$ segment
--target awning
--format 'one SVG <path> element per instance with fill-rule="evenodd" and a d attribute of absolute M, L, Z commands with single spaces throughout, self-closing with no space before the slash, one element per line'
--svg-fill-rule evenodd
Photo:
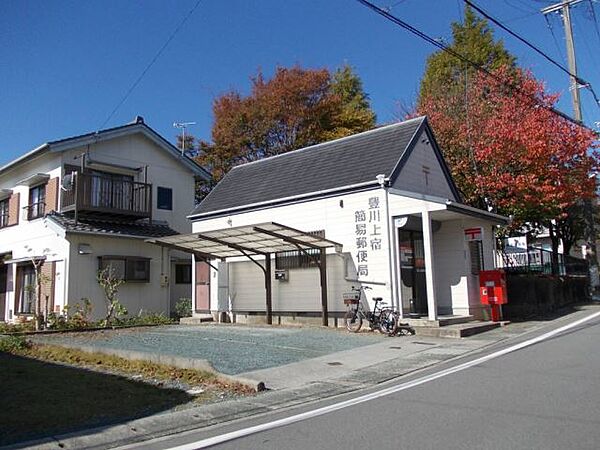
<path fill-rule="evenodd" d="M 288 251 L 301 251 L 314 261 L 319 268 L 320 274 L 322 313 L 322 325 L 328 326 L 327 284 L 326 267 L 326 249 L 333 247 L 337 253 L 342 251 L 342 245 L 311 233 L 302 231 L 273 222 L 267 222 L 247 226 L 233 227 L 197 233 L 184 234 L 146 240 L 146 242 L 173 249 L 191 253 L 204 260 L 215 259 L 224 260 L 228 258 L 244 256 L 248 258 L 264 271 L 265 281 L 267 323 L 272 324 L 271 254 Z M 263 265 L 252 257 L 258 255 L 265 256 Z M 320 251 L 318 256 L 306 251 L 316 249 Z"/>
<path fill-rule="evenodd" d="M 147 240 L 147 242 L 204 256 L 211 259 L 224 259 L 232 257 L 255 255 L 262 255 L 279 252 L 299 250 L 335 248 L 337 253 L 342 251 L 342 245 L 324 238 L 283 225 L 273 222 L 267 222 L 247 226 L 233 227 L 198 233 L 183 234 Z"/>

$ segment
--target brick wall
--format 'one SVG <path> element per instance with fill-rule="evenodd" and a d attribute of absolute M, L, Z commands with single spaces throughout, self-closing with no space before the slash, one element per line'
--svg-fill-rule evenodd
<path fill-rule="evenodd" d="M 58 210 L 58 205 L 59 183 L 59 179 L 60 178 L 56 177 L 49 180 L 45 188 L 45 203 L 46 201 L 45 212 L 47 213 Z"/>
<path fill-rule="evenodd" d="M 41 268 L 42 277 L 41 292 L 41 312 L 44 314 L 48 313 L 53 312 L 54 308 L 54 295 L 55 273 L 55 262 L 45 262 Z M 46 305 L 46 297 L 48 297 L 48 302 Z"/>
<path fill-rule="evenodd" d="M 9 212 L 8 225 L 14 225 L 18 224 L 19 220 L 20 200 L 20 193 L 15 193 L 10 196 L 9 202 Z"/>

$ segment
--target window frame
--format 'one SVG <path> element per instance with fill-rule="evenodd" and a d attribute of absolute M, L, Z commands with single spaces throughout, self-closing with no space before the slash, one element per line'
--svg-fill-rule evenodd
<path fill-rule="evenodd" d="M 33 264 L 29 263 L 30 264 L 19 264 L 17 267 L 17 291 L 15 297 L 15 315 L 30 316 L 35 313 L 35 304 L 36 300 L 35 296 L 37 283 L 37 275 Z M 29 297 L 28 303 L 29 307 L 29 311 L 24 311 L 23 304 L 24 306 L 25 296 Z M 24 284 L 27 276 L 31 277 L 31 284 Z M 32 286 L 32 289 L 26 289 L 28 286 Z"/>
<path fill-rule="evenodd" d="M 175 284 L 190 284 L 191 286 L 192 280 L 192 263 L 175 263 Z M 188 269 L 182 272 L 183 268 Z M 185 280 L 189 279 L 189 281 Z"/>
<path fill-rule="evenodd" d="M 320 255 L 320 249 L 309 248 L 305 250 L 305 252 L 298 250 L 294 250 L 275 253 L 275 269 L 277 270 L 304 269 L 317 268 L 318 266 L 315 261 Z M 325 239 L 325 230 L 315 230 L 307 233 Z"/>
<path fill-rule="evenodd" d="M 46 205 L 46 191 L 47 181 L 30 187 L 29 190 L 27 212 L 27 217 L 28 221 L 35 220 L 44 217 L 45 213 Z M 33 202 L 34 192 L 38 192 L 36 202 Z"/>
<path fill-rule="evenodd" d="M 7 199 L 0 200 L 0 229 L 8 227 L 10 223 L 10 205 L 9 207 L 10 198 L 5 198 Z"/>
<path fill-rule="evenodd" d="M 103 270 L 107 265 L 107 261 L 119 261 L 123 263 L 122 275 L 119 279 L 127 283 L 150 283 L 151 273 L 150 263 L 151 258 L 132 256 L 110 255 L 98 256 L 99 264 L 99 270 Z M 134 275 L 134 265 L 141 262 L 144 262 L 144 274 L 141 278 Z"/>
<path fill-rule="evenodd" d="M 169 187 L 157 186 L 156 204 L 156 208 L 161 210 L 165 210 L 172 211 L 173 209 L 173 189 Z M 168 193 L 169 194 L 168 201 L 168 207 L 165 203 L 161 203 L 161 192 L 164 195 Z M 162 200 L 165 200 L 164 197 Z"/>

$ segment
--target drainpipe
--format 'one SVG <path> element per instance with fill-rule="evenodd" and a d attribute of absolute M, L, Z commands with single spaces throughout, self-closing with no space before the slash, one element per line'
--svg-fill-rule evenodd
<path fill-rule="evenodd" d="M 388 278 L 390 285 L 390 301 L 395 308 L 402 313 L 399 304 L 399 300 L 396 294 L 396 272 L 394 268 L 393 248 L 395 243 L 394 234 L 392 234 L 393 224 L 393 219 L 390 215 L 389 206 L 389 178 L 387 178 L 382 174 L 376 176 L 382 190 L 384 191 L 385 215 L 387 223 L 388 258 L 388 267 L 389 269 Z"/>

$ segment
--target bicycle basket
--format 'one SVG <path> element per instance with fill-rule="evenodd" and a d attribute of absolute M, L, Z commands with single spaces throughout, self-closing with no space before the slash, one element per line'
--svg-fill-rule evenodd
<path fill-rule="evenodd" d="M 347 293 L 343 293 L 343 301 L 345 305 L 347 305 L 358 304 L 360 299 L 360 293 L 358 292 L 349 292 Z"/>

